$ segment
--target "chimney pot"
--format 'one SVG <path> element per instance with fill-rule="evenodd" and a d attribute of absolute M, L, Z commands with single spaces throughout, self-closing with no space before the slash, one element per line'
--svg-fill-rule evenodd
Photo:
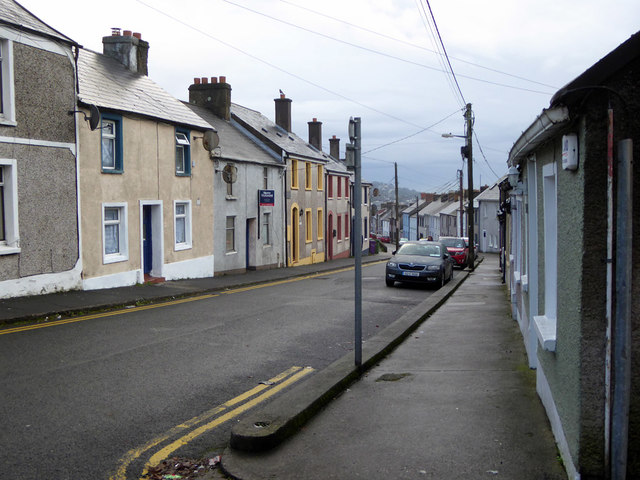
<path fill-rule="evenodd" d="M 133 36 L 138 39 L 141 39 L 141 33 L 136 32 L 132 34 L 134 35 Z"/>
<path fill-rule="evenodd" d="M 199 85 L 200 83 L 200 78 L 194 78 L 194 83 L 195 85 Z"/>
<path fill-rule="evenodd" d="M 208 84 L 208 78 L 206 77 L 202 77 L 201 82 L 203 84 Z"/>
<path fill-rule="evenodd" d="M 285 99 L 285 94 L 283 93 L 281 93 L 280 96 L 281 99 Z"/>
<path fill-rule="evenodd" d="M 211 77 L 211 84 L 217 84 L 218 82 L 218 77 Z"/>
<path fill-rule="evenodd" d="M 112 35 L 113 36 L 120 36 L 121 29 L 118 27 L 113 27 L 112 29 L 111 27 Z"/>
<path fill-rule="evenodd" d="M 219 79 L 220 83 L 227 83 L 226 80 L 226 76 L 220 76 Z"/>
<path fill-rule="evenodd" d="M 123 36 L 128 37 L 132 36 L 132 31 L 130 30 L 124 30 L 123 32 Z"/>

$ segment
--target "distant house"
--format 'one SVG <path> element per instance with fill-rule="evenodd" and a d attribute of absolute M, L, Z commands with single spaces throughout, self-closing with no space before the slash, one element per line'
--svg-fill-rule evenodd
<path fill-rule="evenodd" d="M 640 89 L 640 33 L 637 33 L 556 93 L 550 103 L 516 141 L 509 155 L 509 201 L 503 200 L 501 212 L 510 212 L 507 243 L 507 282 L 510 288 L 513 314 L 520 326 L 531 367 L 536 368 L 536 388 L 545 408 L 569 479 L 608 478 L 625 479 L 640 478 L 640 294 L 640 264 L 637 246 L 640 242 L 640 188 L 636 188 L 640 177 Z"/>
<path fill-rule="evenodd" d="M 460 211 L 459 208 L 459 202 L 454 200 L 448 203 L 445 207 L 441 209 L 438 215 L 439 217 L 439 237 L 443 236 L 454 237 L 458 235 L 458 219 Z"/>
<path fill-rule="evenodd" d="M 327 233 L 326 242 L 327 260 L 349 257 L 351 253 L 351 237 L 353 214 L 351 206 L 352 195 L 351 182 L 351 175 L 344 163 L 339 158 L 339 140 L 334 135 L 330 140 L 330 148 L 331 154 L 325 169 L 326 175 L 326 186 L 325 190 L 326 200 Z M 318 139 L 318 143 L 314 146 L 320 150 L 321 146 L 319 142 L 321 138 L 321 123 L 316 120 L 309 122 L 309 142 L 311 143 Z"/>
<path fill-rule="evenodd" d="M 84 121 L 79 127 L 80 151 L 80 195 L 82 226 L 83 288 L 92 289 L 131 285 L 156 278 L 173 279 L 213 276 L 213 165 L 202 139 L 211 126 L 181 102 L 170 95 L 147 77 L 147 53 L 149 45 L 137 34 L 115 30 L 111 36 L 103 37 L 103 54 L 81 49 L 78 58 L 79 81 L 78 106 L 88 112 L 93 105 L 101 111 L 99 129 L 91 130 Z"/>
<path fill-rule="evenodd" d="M 441 196 L 436 198 L 421 212 L 424 219 L 425 229 L 425 238 L 430 236 L 437 241 L 441 235 L 441 224 L 440 213 L 448 209 L 454 212 L 458 202 L 449 201 L 447 196 Z"/>
<path fill-rule="evenodd" d="M 497 253 L 500 248 L 499 236 L 500 232 L 498 217 L 500 194 L 499 182 L 486 189 L 473 199 L 478 204 L 477 213 L 477 230 L 479 238 L 478 247 L 480 252 L 488 252 Z"/>
<path fill-rule="evenodd" d="M 80 288 L 82 263 L 80 259 L 78 217 L 78 154 L 76 134 L 76 123 L 81 129 L 87 125 L 82 114 L 76 114 L 76 66 L 75 55 L 79 47 L 74 41 L 45 24 L 13 0 L 0 0 L 0 298 L 32 295 Z"/>
<path fill-rule="evenodd" d="M 212 152 L 214 173 L 212 185 L 215 209 L 212 228 L 214 241 L 215 275 L 257 269 L 282 267 L 286 265 L 284 215 L 284 181 L 285 165 L 280 156 L 265 146 L 243 127 L 231 118 L 231 87 L 226 81 L 226 77 L 212 77 L 210 82 L 205 78 L 197 78 L 189 88 L 189 107 L 219 133 L 219 144 Z"/>
<path fill-rule="evenodd" d="M 233 119 L 266 146 L 282 158 L 286 165 L 285 182 L 286 253 L 288 266 L 295 266 L 323 262 L 326 256 L 325 247 L 325 206 L 324 197 L 325 167 L 329 160 L 329 155 L 324 153 L 291 132 L 291 100 L 282 95 L 275 99 L 276 121 L 272 122 L 259 112 L 233 103 L 231 107 L 231 114 Z"/>

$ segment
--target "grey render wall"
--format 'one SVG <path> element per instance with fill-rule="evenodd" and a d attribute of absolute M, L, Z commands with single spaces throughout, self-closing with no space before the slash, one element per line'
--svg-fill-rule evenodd
<path fill-rule="evenodd" d="M 14 65 L 16 118 L 17 126 L 0 126 L 0 136 L 21 139 L 33 139 L 35 144 L 0 143 L 0 157 L 16 160 L 18 175 L 18 215 L 21 253 L 0 256 L 0 280 L 6 280 L 46 273 L 57 273 L 72 269 L 78 260 L 78 237 L 76 175 L 76 161 L 74 153 L 68 147 L 48 146 L 50 142 L 75 145 L 75 119 L 67 112 L 75 109 L 75 85 L 73 64 L 69 57 L 52 53 L 14 42 Z"/>
<path fill-rule="evenodd" d="M 255 220 L 254 228 L 258 229 L 258 190 L 263 188 L 263 167 L 268 167 L 268 186 L 275 191 L 275 207 L 260 207 L 260 217 L 265 213 L 271 213 L 271 240 L 269 245 L 264 245 L 263 238 L 257 239 L 254 247 L 256 268 L 266 268 L 282 266 L 286 261 L 283 250 L 284 240 L 283 198 L 281 169 L 278 167 L 246 162 L 220 160 L 218 169 L 222 169 L 227 163 L 231 163 L 238 169 L 237 174 L 238 181 L 233 184 L 233 199 L 227 199 L 227 184 L 223 181 L 220 173 L 214 173 L 214 223 L 213 227 L 214 243 L 214 274 L 244 270 L 246 266 L 246 218 Z M 236 253 L 226 253 L 226 216 L 236 216 Z"/>

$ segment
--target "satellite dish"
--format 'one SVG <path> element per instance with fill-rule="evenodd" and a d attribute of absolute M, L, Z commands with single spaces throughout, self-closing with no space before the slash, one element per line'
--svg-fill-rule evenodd
<path fill-rule="evenodd" d="M 203 146 L 206 150 L 210 152 L 219 146 L 219 136 L 215 130 L 208 130 L 204 133 L 203 140 Z"/>
<path fill-rule="evenodd" d="M 222 172 L 222 179 L 223 179 L 225 183 L 227 183 L 231 184 L 236 182 L 237 178 L 237 169 L 234 165 L 230 164 L 227 164 L 224 168 Z"/>
<path fill-rule="evenodd" d="M 100 113 L 97 106 L 96 106 L 92 104 L 90 107 L 90 115 L 88 119 L 87 118 L 85 114 L 85 120 L 88 120 L 90 128 L 93 132 L 97 128 L 100 122 Z"/>
<path fill-rule="evenodd" d="M 84 117 L 84 120 L 89 122 L 90 129 L 93 131 L 97 129 L 100 122 L 100 113 L 96 105 L 90 105 L 89 109 L 90 111 L 90 117 L 84 111 L 76 110 L 72 110 L 67 113 L 70 115 L 77 113 L 82 113 Z"/>

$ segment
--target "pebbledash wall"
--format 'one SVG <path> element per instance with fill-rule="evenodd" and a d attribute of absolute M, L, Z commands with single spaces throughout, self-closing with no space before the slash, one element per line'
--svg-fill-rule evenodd
<path fill-rule="evenodd" d="M 2 79 L 12 83 L 7 90 L 4 84 L 3 100 L 9 100 L 0 119 L 0 165 L 3 171 L 5 205 L 5 221 L 9 222 L 4 241 L 0 241 L 0 298 L 32 295 L 79 288 L 81 268 L 79 257 L 79 247 L 75 117 L 67 112 L 75 110 L 75 64 L 70 41 L 41 36 L 24 29 L 15 30 L 8 24 L 0 28 L 0 39 L 3 49 L 3 66 L 11 75 Z"/>

